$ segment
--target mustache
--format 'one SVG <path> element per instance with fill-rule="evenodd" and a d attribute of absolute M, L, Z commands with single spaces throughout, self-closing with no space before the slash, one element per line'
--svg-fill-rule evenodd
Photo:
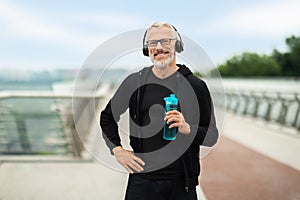
<path fill-rule="evenodd" d="M 154 52 L 154 56 L 157 56 L 159 54 L 163 54 L 161 53 L 166 54 L 167 54 L 171 52 L 167 50 L 157 50 Z"/>

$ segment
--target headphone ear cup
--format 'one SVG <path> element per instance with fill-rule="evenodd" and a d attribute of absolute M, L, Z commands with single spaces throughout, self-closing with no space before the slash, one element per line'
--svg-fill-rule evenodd
<path fill-rule="evenodd" d="M 148 46 L 147 45 L 143 45 L 143 55 L 145 56 L 149 56 Z"/>
<path fill-rule="evenodd" d="M 143 50 L 143 55 L 145 56 L 149 56 L 148 45 L 146 45 L 146 36 L 148 31 L 146 30 L 144 34 L 143 41 L 143 48 L 142 52 Z"/>
<path fill-rule="evenodd" d="M 183 42 L 179 40 L 177 40 L 175 44 L 175 48 L 176 52 L 180 53 L 181 52 L 183 51 Z"/>

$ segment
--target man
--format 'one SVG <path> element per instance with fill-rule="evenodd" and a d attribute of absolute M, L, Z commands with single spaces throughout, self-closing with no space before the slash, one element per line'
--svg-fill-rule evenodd
<path fill-rule="evenodd" d="M 104 138 L 112 153 L 120 164 L 130 173 L 125 198 L 127 200 L 145 199 L 166 200 L 192 200 L 197 199 L 196 188 L 200 172 L 199 153 L 200 145 L 212 146 L 216 143 L 218 136 L 210 94 L 204 81 L 194 76 L 187 66 L 176 64 L 176 52 L 180 53 L 183 49 L 183 42 L 177 30 L 170 24 L 156 22 L 145 33 L 143 41 L 143 53 L 151 59 L 153 66 L 147 67 L 136 73 L 129 75 L 122 83 L 101 114 L 100 122 Z M 129 107 L 130 121 L 130 144 L 133 152 L 122 147 L 117 124 L 120 117 Z M 164 109 L 165 105 L 164 98 L 169 96 L 174 93 L 179 101 L 179 108 L 165 113 Z M 178 132 L 175 141 L 168 141 L 162 138 L 164 122 L 169 124 L 169 128 L 177 127 Z"/>

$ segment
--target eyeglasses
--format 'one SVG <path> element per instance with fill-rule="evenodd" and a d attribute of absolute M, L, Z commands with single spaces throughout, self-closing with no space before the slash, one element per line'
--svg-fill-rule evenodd
<path fill-rule="evenodd" d="M 166 46 L 170 45 L 171 41 L 172 40 L 176 40 L 176 38 L 163 38 L 165 39 L 155 40 L 149 40 L 147 41 L 147 45 L 150 47 L 155 47 L 158 45 L 158 41 L 162 46 Z"/>

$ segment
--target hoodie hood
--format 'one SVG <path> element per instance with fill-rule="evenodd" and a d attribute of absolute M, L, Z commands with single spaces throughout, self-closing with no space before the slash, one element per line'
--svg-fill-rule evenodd
<path fill-rule="evenodd" d="M 186 77 L 187 76 L 193 74 L 188 67 L 187 67 L 183 64 L 177 64 L 178 68 L 179 66 L 178 72 L 182 74 L 182 75 Z"/>

